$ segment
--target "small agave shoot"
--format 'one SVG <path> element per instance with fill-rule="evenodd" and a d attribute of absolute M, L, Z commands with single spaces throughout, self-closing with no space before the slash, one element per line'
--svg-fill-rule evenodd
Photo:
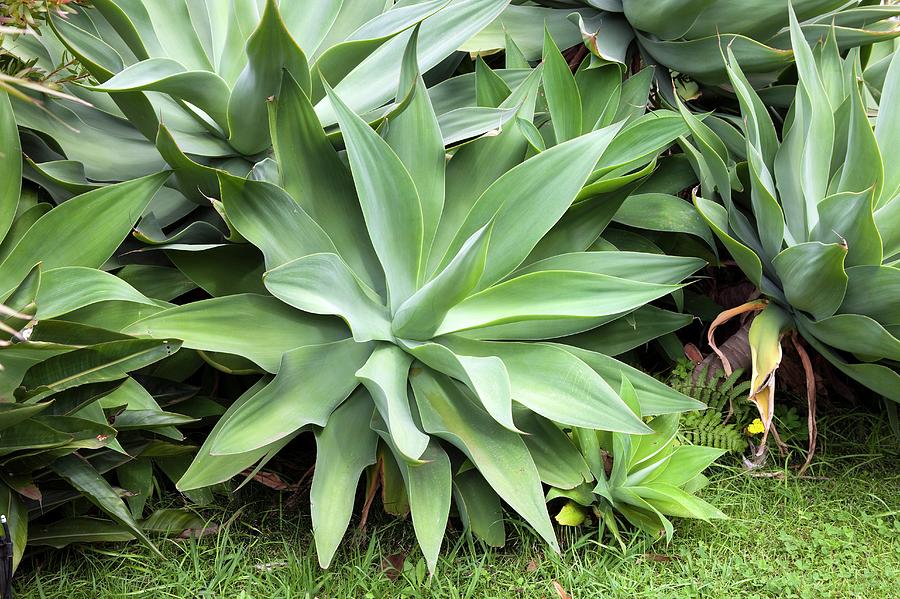
<path fill-rule="evenodd" d="M 900 159 L 893 149 L 900 140 L 900 61 L 895 56 L 888 70 L 873 130 L 860 87 L 860 55 L 855 50 L 842 60 L 834 32 L 815 51 L 808 43 L 795 16 L 791 12 L 791 33 L 799 80 L 781 141 L 765 107 L 746 79 L 733 53 L 728 49 L 728 74 L 740 101 L 746 140 L 746 165 L 743 195 L 732 191 L 731 158 L 725 144 L 703 123 L 683 110 L 693 135 L 693 144 L 682 144 L 697 162 L 703 197 L 695 197 L 695 207 L 763 297 L 721 314 L 709 329 L 709 340 L 728 372 L 732 366 L 714 342 L 715 327 L 738 314 L 755 314 L 749 329 L 752 369 L 750 395 L 768 432 L 771 427 L 776 374 L 786 339 L 799 354 L 807 375 L 810 441 L 805 471 L 815 450 L 815 380 L 802 339 L 840 371 L 887 399 L 900 402 L 900 341 L 896 335 L 900 319 L 900 269 L 896 268 L 900 249 Z M 715 188 L 722 203 L 709 200 Z"/>
<path fill-rule="evenodd" d="M 656 415 L 696 409 L 702 405 L 609 356 L 566 344 L 566 336 L 592 331 L 674 291 L 704 263 L 699 259 L 630 252 L 586 252 L 594 237 L 561 252 L 560 237 L 550 235 L 577 196 L 623 123 L 615 123 L 538 152 L 529 142 L 542 70 L 534 69 L 503 103 L 518 115 L 498 132 L 452 148 L 448 157 L 430 100 L 416 66 L 415 34 L 404 55 L 398 104 L 376 132 L 325 85 L 341 129 L 349 170 L 323 129 L 310 100 L 311 85 L 286 74 L 270 107 L 270 128 L 282 185 L 218 174 L 225 216 L 239 235 L 260 249 L 265 258 L 265 294 L 226 295 L 162 311 L 128 326 L 128 333 L 181 339 L 188 348 L 238 355 L 270 373 L 238 399 L 219 421 L 178 486 L 187 490 L 217 483 L 268 460 L 302 431 L 314 431 L 318 450 L 310 497 L 314 535 L 321 565 L 328 567 L 350 520 L 360 475 L 380 458 L 402 480 L 417 539 L 433 572 L 453 500 L 467 527 L 493 545 L 504 543 L 500 499 L 521 515 L 552 548 L 558 549 L 541 482 L 569 490 L 593 480 L 592 472 L 564 429 L 578 428 L 641 435 L 653 432 L 616 391 L 627 377 L 635 390 L 641 415 Z"/>

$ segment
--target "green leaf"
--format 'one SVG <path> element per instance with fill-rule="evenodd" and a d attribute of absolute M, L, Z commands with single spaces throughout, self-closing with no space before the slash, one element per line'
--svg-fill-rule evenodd
<path fill-rule="evenodd" d="M 867 316 L 856 314 L 839 314 L 816 321 L 811 321 L 801 316 L 797 317 L 803 319 L 806 331 L 822 342 L 837 349 L 858 355 L 895 361 L 900 361 L 900 341 L 880 324 Z"/>
<path fill-rule="evenodd" d="M 387 431 L 387 426 L 378 414 L 373 416 L 372 428 L 388 446 L 394 455 L 405 484 L 416 537 L 423 552 L 430 572 L 435 573 L 439 553 L 445 534 L 449 513 L 452 490 L 451 464 L 448 456 L 437 441 L 431 440 L 421 457 L 421 463 L 413 464 L 408 463 L 396 446 L 392 437 Z"/>
<path fill-rule="evenodd" d="M 718 204 L 695 195 L 694 200 L 694 205 L 711 229 L 723 244 L 747 277 L 758 287 L 762 285 L 762 264 L 758 255 L 751 249 L 737 240 L 729 234 L 728 219 L 728 213 L 726 209 Z"/>
<path fill-rule="evenodd" d="M 880 148 L 891 148 L 900 137 L 900 59 L 895 51 L 889 66 L 883 87 L 879 107 L 879 114 L 875 127 L 875 136 Z M 875 204 L 879 207 L 883 206 L 895 197 L 900 189 L 900 158 L 895 153 L 888 151 L 883 154 L 884 166 L 884 186 L 880 197 Z"/>
<path fill-rule="evenodd" d="M 443 264 L 449 263 L 471 235 L 493 219 L 492 240 L 488 250 L 485 269 L 478 287 L 483 289 L 510 273 L 525 259 L 538 242 L 568 209 L 587 179 L 598 159 L 621 126 L 614 125 L 548 149 L 507 171 L 488 188 L 475 203 L 456 235 L 443 259 Z"/>
<path fill-rule="evenodd" d="M 162 93 L 189 102 L 204 111 L 223 129 L 228 129 L 227 112 L 230 90 L 226 82 L 215 73 L 205 70 L 190 70 L 176 60 L 160 57 L 153 57 L 133 64 L 118 72 L 98 86 L 86 86 L 93 91 L 112 93 L 146 91 Z"/>
<path fill-rule="evenodd" d="M 849 93 L 851 100 L 849 130 L 847 136 L 847 148 L 842 167 L 840 180 L 837 191 L 842 192 L 859 192 L 874 188 L 872 204 L 877 204 L 884 185 L 885 174 L 883 161 L 877 137 L 871 126 L 856 80 L 856 66 L 854 62 L 854 82 Z M 876 122 L 876 126 L 884 114 L 891 109 L 882 103 L 885 109 L 879 111 L 879 118 Z"/>
<path fill-rule="evenodd" d="M 350 521 L 360 475 L 366 467 L 376 462 L 377 435 L 370 427 L 373 410 L 371 399 L 365 391 L 357 391 L 332 413 L 326 426 L 316 433 L 317 458 L 310 493 L 310 503 L 314 537 L 320 565 L 325 569 L 329 566 Z"/>
<path fill-rule="evenodd" d="M 364 221 L 350 174 L 329 141 L 307 96 L 293 78 L 285 74 L 280 91 L 272 105 L 270 113 L 270 126 L 275 156 L 278 161 L 283 188 L 328 235 L 338 252 L 360 278 L 377 291 L 383 291 L 383 274 L 371 244 L 361 242 L 367 235 Z M 267 212 L 257 213 L 261 207 L 257 201 L 243 201 L 241 207 L 257 219 L 280 228 L 297 227 L 294 223 L 270 222 Z M 271 244 L 295 244 L 300 242 L 291 236 L 282 237 L 280 241 L 263 236 L 255 238 L 260 247 Z M 280 210 L 288 210 L 287 206 L 279 196 L 277 203 Z M 294 249 L 291 257 L 302 257 Z M 263 232 L 276 230 L 263 227 Z M 278 264 L 268 263 L 270 269 Z"/>
<path fill-rule="evenodd" d="M 465 529 L 492 547 L 503 547 L 505 543 L 505 528 L 502 507 L 498 496 L 491 487 L 490 483 L 474 468 L 456 474 L 453 479 L 453 491 L 454 501 Z"/>
<path fill-rule="evenodd" d="M 302 89 L 309 93 L 311 86 L 309 66 L 301 48 L 292 37 L 279 13 L 275 0 L 267 0 L 263 14 L 255 30 L 246 43 L 247 63 L 234 85 L 228 103 L 229 143 L 244 155 L 252 155 L 266 150 L 270 142 L 267 124 L 267 99 L 275 95 L 282 80 L 282 72 L 286 70 L 299 82 Z"/>
<path fill-rule="evenodd" d="M 612 219 L 616 222 L 641 229 L 657 231 L 691 234 L 701 238 L 711 247 L 715 247 L 714 239 L 709 228 L 691 204 L 675 196 L 655 193 L 653 194 L 636 194 L 628 197 Z"/>
<path fill-rule="evenodd" d="M 357 341 L 389 340 L 393 338 L 389 316 L 379 296 L 359 280 L 338 255 L 331 253 L 320 253 L 309 255 L 284 264 L 266 273 L 264 279 L 266 287 L 273 295 L 297 309 L 316 314 L 337 315 L 346 321 Z"/>
<path fill-rule="evenodd" d="M 787 248 L 774 258 L 773 263 L 775 270 L 782 282 L 785 296 L 793 308 L 811 313 L 817 320 L 833 315 L 841 305 L 847 288 L 848 278 L 843 266 L 848 252 L 846 247 L 836 243 L 826 244 L 818 242 L 807 242 Z"/>
<path fill-rule="evenodd" d="M 219 172 L 219 182 L 226 214 L 242 236 L 259 248 L 264 253 L 267 269 L 273 269 L 294 259 L 316 253 L 336 251 L 332 241 L 316 222 L 282 189 L 270 183 L 239 178 Z"/>
<path fill-rule="evenodd" d="M 397 97 L 404 98 L 400 108 L 386 115 L 380 130 L 382 136 L 406 168 L 415 186 L 421 207 L 423 227 L 421 265 L 426 263 L 433 238 L 439 222 L 444 202 L 445 187 L 444 182 L 446 159 L 441 128 L 430 101 L 426 87 L 417 67 L 417 43 L 419 26 L 413 32 L 404 54 L 400 75 L 400 81 Z"/>
<path fill-rule="evenodd" d="M 177 483 L 177 488 L 182 491 L 186 490 L 199 489 L 225 481 L 257 463 L 266 460 L 294 438 L 296 434 L 289 435 L 274 443 L 243 454 L 215 456 L 210 453 L 211 447 L 218 442 L 221 430 L 232 414 L 248 402 L 271 381 L 271 377 L 263 377 L 237 398 L 216 423 L 191 463 L 182 474 Z"/>
<path fill-rule="evenodd" d="M 18 132 L 14 115 L 7 91 L 0 90 L 0 166 L 0 210 L 0 242 L 4 239 L 17 214 L 22 177 L 22 170 L 21 151 Z"/>
<path fill-rule="evenodd" d="M 564 424 L 604 430 L 619 430 L 639 434 L 647 433 L 648 429 L 625 405 L 613 389 L 583 361 L 558 346 L 541 343 L 517 343 L 477 341 L 451 335 L 441 340 L 457 355 L 494 356 L 502 360 L 509 375 L 512 398 L 541 415 Z"/>
<path fill-rule="evenodd" d="M 52 464 L 52 469 L 69 483 L 90 501 L 120 524 L 126 527 L 133 537 L 139 539 L 156 554 L 162 556 L 134 519 L 125 503 L 111 486 L 94 468 L 88 461 L 79 456 L 73 454 L 58 459 Z"/>
<path fill-rule="evenodd" d="M 597 328 L 560 340 L 566 344 L 612 356 L 618 355 L 645 344 L 654 339 L 676 331 L 688 325 L 693 319 L 692 315 L 673 312 L 647 305 L 640 308 L 634 312 Z"/>
<path fill-rule="evenodd" d="M 544 503 L 539 474 L 529 453 L 519 435 L 503 428 L 478 407 L 450 379 L 423 369 L 414 372 L 410 378 L 424 429 L 429 433 L 445 439 L 466 454 L 494 491 L 528 522 L 554 550 L 558 552 L 558 544 Z"/>
<path fill-rule="evenodd" d="M 325 88 L 335 108 L 344 138 L 357 192 L 372 243 L 384 269 L 392 312 L 415 292 L 420 276 L 423 239 L 423 212 L 414 181 L 401 160 L 388 144 L 371 129 L 366 122 L 351 111 L 329 88 Z"/>
<path fill-rule="evenodd" d="M 523 439 L 531 454 L 543 482 L 554 487 L 565 489 L 572 489 L 592 479 L 591 471 L 581 454 L 566 433 L 554 423 L 528 410 L 518 410 L 515 418 L 525 434 Z"/>
<path fill-rule="evenodd" d="M 356 376 L 371 394 L 377 410 L 387 425 L 395 445 L 407 461 L 418 462 L 428 443 L 430 438 L 419 430 L 410 407 L 407 389 L 407 383 L 410 366 L 413 358 L 398 347 L 390 344 L 379 344 L 363 366 L 357 371 Z"/>
<path fill-rule="evenodd" d="M 158 361 L 176 352 L 181 345 L 176 341 L 127 339 L 127 340 L 105 342 L 52 357 L 31 367 L 26 373 L 22 381 L 28 401 L 32 403 L 58 392 L 81 385 L 122 379 L 130 372 Z"/>
<path fill-rule="evenodd" d="M 505 81 L 486 64 L 480 55 L 476 58 L 475 73 L 475 94 L 477 106 L 484 107 L 498 107 L 509 95 L 511 91 Z"/>
<path fill-rule="evenodd" d="M 356 371 L 363 366 L 374 348 L 373 344 L 358 343 L 351 339 L 301 347 L 284 354 L 278 373 L 272 381 L 231 413 L 220 418 L 221 425 L 208 449 L 212 455 L 244 454 L 272 444 L 309 424 L 324 426 L 333 410 L 358 386 Z"/>
<path fill-rule="evenodd" d="M 525 274 L 493 286 L 472 296 L 450 309 L 437 331 L 438 335 L 487 326 L 532 320 L 606 316 L 629 311 L 676 290 L 677 286 L 648 283 L 588 272 L 547 270 Z"/>
<path fill-rule="evenodd" d="M 102 271 L 85 267 L 62 267 L 43 272 L 41 287 L 36 302 L 38 307 L 37 318 L 42 320 L 56 317 L 85 306 L 104 301 L 118 300 L 150 305 L 156 305 L 153 301 L 146 297 L 120 278 Z"/>
<path fill-rule="evenodd" d="M 551 121 L 557 143 L 561 143 L 578 137 L 582 132 L 582 112 L 581 99 L 575 78 L 552 38 L 548 29 L 545 29 L 543 43 L 543 58 L 544 68 L 543 81 L 544 89 L 550 113 Z"/>
<path fill-rule="evenodd" d="M 675 390 L 643 372 L 604 354 L 575 347 L 558 344 L 554 346 L 565 350 L 578 358 L 588 365 L 612 387 L 617 388 L 622 385 L 623 375 L 627 377 L 634 387 L 639 401 L 641 414 L 645 415 L 656 415 L 704 409 L 706 405 Z"/>
<path fill-rule="evenodd" d="M 155 338 L 179 338 L 186 348 L 229 353 L 244 357 L 256 363 L 268 372 L 277 372 L 284 353 L 298 347 L 331 342 L 348 337 L 348 332 L 344 324 L 338 319 L 305 314 L 290 307 L 273 297 L 249 294 L 239 294 L 199 301 L 165 310 L 131 324 L 123 332 L 136 335 L 145 335 Z"/>
<path fill-rule="evenodd" d="M 882 240 L 873 216 L 874 189 L 870 187 L 864 191 L 838 193 L 827 197 L 818 204 L 819 220 L 812 232 L 811 238 L 822 243 L 831 243 L 846 244 L 846 258 L 845 262 L 847 267 L 862 265 L 880 265 L 882 261 Z"/>
<path fill-rule="evenodd" d="M 37 220 L 0 265 L 0 298 L 6 298 L 14 286 L 18 284 L 35 264 L 42 262 L 45 270 L 66 266 L 82 266 L 98 268 L 112 255 L 131 230 L 136 221 L 168 177 L 168 172 L 149 176 L 101 188 L 66 201 Z M 52 246 L 46 242 L 53 238 Z"/>
<path fill-rule="evenodd" d="M 846 269 L 848 280 L 847 292 L 839 312 L 845 314 L 860 314 L 869 316 L 883 325 L 893 326 L 900 325 L 900 304 L 896 301 L 900 294 L 900 268 L 885 266 L 858 266 Z"/>
<path fill-rule="evenodd" d="M 487 225 L 474 233 L 460 249 L 456 256 L 443 270 L 417 291 L 398 308 L 392 320 L 392 329 L 395 334 L 403 338 L 425 340 L 431 338 L 437 330 L 446 314 L 457 304 L 465 299 L 477 285 L 483 273 L 491 235 L 491 225 Z"/>
<path fill-rule="evenodd" d="M 403 342 L 404 349 L 430 367 L 465 384 L 478 398 L 486 411 L 500 424 L 510 430 L 519 432 L 513 420 L 511 395 L 509 377 L 503 361 L 494 356 L 476 357 L 456 354 L 440 343 L 425 343 Z"/>

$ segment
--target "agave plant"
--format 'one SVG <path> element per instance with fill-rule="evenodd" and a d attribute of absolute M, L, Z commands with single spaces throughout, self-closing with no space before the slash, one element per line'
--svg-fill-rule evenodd
<path fill-rule="evenodd" d="M 418 71 L 414 35 L 403 58 L 398 105 L 375 131 L 324 82 L 345 143 L 349 171 L 326 134 L 311 99 L 313 86 L 286 73 L 271 107 L 270 131 L 282 185 L 217 172 L 224 214 L 237 236 L 255 245 L 265 257 L 264 294 L 235 293 L 161 311 L 125 327 L 125 333 L 182 340 L 185 347 L 240 356 L 269 374 L 237 400 L 217 424 L 178 486 L 183 489 L 202 488 L 264 463 L 302 431 L 314 430 L 318 447 L 311 496 L 313 531 L 321 565 L 328 566 L 348 525 L 360 474 L 381 457 L 402 479 L 418 541 L 432 570 L 441 546 L 452 498 L 469 528 L 490 542 L 503 542 L 496 516 L 500 498 L 525 518 L 553 548 L 557 547 L 540 482 L 571 489 L 592 477 L 561 426 L 644 434 L 651 431 L 615 392 L 624 375 L 634 383 L 643 414 L 659 414 L 695 409 L 699 404 L 611 357 L 551 340 L 590 331 L 678 290 L 679 283 L 702 265 L 702 260 L 628 252 L 585 252 L 597 235 L 577 237 L 564 217 L 624 124 L 620 121 L 543 149 L 533 147 L 533 113 L 543 70 L 533 69 L 500 105 L 516 113 L 498 133 L 455 147 L 448 158 L 430 96 Z"/>
<path fill-rule="evenodd" d="M 647 62 L 705 84 L 726 85 L 728 78 L 719 48 L 730 47 L 752 80 L 759 85 L 771 82 L 794 61 L 788 28 L 788 0 L 757 0 L 737 6 L 730 0 L 673 0 L 651 3 L 640 0 L 534 0 L 512 3 L 494 23 L 469 42 L 467 49 L 484 51 L 502 46 L 504 34 L 509 34 L 524 50 L 539 53 L 539 24 L 546 21 L 552 25 L 559 40 L 571 45 L 583 40 L 589 51 L 599 60 L 624 64 L 628 62 L 629 48 L 634 42 Z M 801 21 L 801 31 L 808 40 L 823 38 L 834 25 L 837 44 L 843 50 L 900 36 L 900 29 L 892 18 L 900 14 L 900 8 L 867 0 L 794 0 L 793 5 Z M 661 85 L 661 92 L 667 93 L 672 85 Z"/>
<path fill-rule="evenodd" d="M 799 338 L 803 339 L 840 371 L 887 398 L 900 402 L 900 343 L 897 336 L 900 237 L 897 216 L 900 173 L 894 153 L 882 150 L 898 143 L 900 60 L 893 59 L 887 74 L 873 131 L 861 93 L 859 55 L 855 51 L 843 60 L 834 34 L 814 51 L 805 39 L 799 22 L 791 13 L 791 34 L 800 82 L 780 141 L 770 116 L 745 77 L 733 52 L 728 55 L 728 74 L 742 106 L 747 162 L 738 169 L 746 193 L 733 194 L 729 152 L 707 126 L 685 111 L 694 143 L 683 145 L 696 162 L 705 197 L 695 197 L 696 208 L 748 278 L 759 288 L 762 298 L 724 313 L 714 322 L 709 335 L 712 346 L 714 327 L 736 314 L 755 313 L 749 334 L 752 364 L 750 395 L 768 432 L 772 419 L 776 371 L 782 358 L 782 341 L 790 339 L 807 369 L 810 410 L 810 458 L 815 445 L 814 410 L 815 387 L 809 361 Z M 715 188 L 722 203 L 710 199 Z M 728 359 L 718 350 L 727 371 Z"/>
<path fill-rule="evenodd" d="M 601 524 L 601 535 L 604 526 L 622 544 L 617 516 L 623 517 L 628 523 L 656 538 L 665 537 L 668 543 L 675 531 L 669 517 L 694 518 L 705 520 L 727 517 L 723 513 L 693 494 L 708 483 L 703 471 L 724 453 L 723 449 L 679 443 L 678 438 L 679 414 L 668 414 L 652 418 L 649 423 L 653 433 L 644 435 L 576 429 L 572 436 L 589 466 L 597 484 L 585 484 L 573 489 L 551 488 L 547 496 L 548 502 L 560 498 L 569 498 L 555 517 L 561 525 L 579 526 L 592 512 Z M 624 376 L 619 396 L 640 416 L 640 405 L 629 379 Z"/>
<path fill-rule="evenodd" d="M 38 131 L 66 159 L 83 165 L 84 173 L 53 163 L 39 170 L 73 184 L 82 183 L 85 176 L 92 181 L 118 181 L 157 172 L 167 163 L 177 171 L 188 155 L 205 164 L 213 163 L 243 176 L 270 151 L 265 100 L 276 92 L 284 69 L 309 86 L 323 125 L 334 124 L 334 113 L 319 81 L 320 73 L 346 102 L 359 111 L 375 110 L 392 99 L 397 83 L 399 60 L 414 25 L 421 23 L 423 46 L 419 66 L 426 71 L 442 61 L 467 39 L 499 14 L 506 3 L 502 0 L 434 0 L 396 3 L 326 0 L 311 3 L 287 2 L 279 8 L 275 0 L 141 1 L 104 0 L 66 15 L 52 15 L 49 20 L 52 31 L 42 36 L 21 36 L 7 41 L 8 50 L 49 72 L 73 56 L 91 76 L 93 84 L 65 86 L 71 93 L 92 104 L 94 108 L 48 103 L 53 120 L 26 103 L 15 106 L 20 125 Z M 196 186 L 193 181 L 182 186 L 188 198 L 203 199 Z"/>
<path fill-rule="evenodd" d="M 139 538 L 149 543 L 145 530 L 184 524 L 184 519 L 171 512 L 159 514 L 148 523 L 139 524 L 153 480 L 153 456 L 169 456 L 174 475 L 181 474 L 170 457 L 189 452 L 175 426 L 192 422 L 193 418 L 163 410 L 154 397 L 128 374 L 170 357 L 180 347 L 177 341 L 139 339 L 68 320 L 69 315 L 109 299 L 135 302 L 163 309 L 124 281 L 99 269 L 110 259 L 169 175 L 163 173 L 85 193 L 55 207 L 39 201 L 33 189 L 21 187 L 22 160 L 10 100 L 5 93 L 0 94 L 0 182 L 0 331 L 0 509 L 9 522 L 14 544 L 13 568 L 18 564 L 27 543 L 61 545 L 74 541 Z M 81 517 L 87 510 L 80 508 L 67 515 L 65 508 L 82 498 L 96 505 L 109 519 Z M 130 492 L 127 504 L 112 485 L 115 480 Z"/>

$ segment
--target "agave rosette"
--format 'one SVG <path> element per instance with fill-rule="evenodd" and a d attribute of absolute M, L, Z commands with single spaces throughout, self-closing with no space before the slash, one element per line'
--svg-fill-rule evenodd
<path fill-rule="evenodd" d="M 652 418 L 649 423 L 652 433 L 644 435 L 577 429 L 572 436 L 597 482 L 570 489 L 552 488 L 547 496 L 549 502 L 561 498 L 569 498 L 556 515 L 556 520 L 563 525 L 576 526 L 585 521 L 590 513 L 624 546 L 618 523 L 618 516 L 654 538 L 664 537 L 669 542 L 675 532 L 669 517 L 694 518 L 705 520 L 727 517 L 720 511 L 693 494 L 708 483 L 702 472 L 724 453 L 722 449 L 681 443 L 678 437 L 680 414 L 667 414 Z M 640 406 L 631 382 L 625 378 L 619 394 L 636 414 L 640 414 Z"/>
<path fill-rule="evenodd" d="M 314 534 L 321 563 L 328 566 L 349 522 L 360 474 L 381 455 L 401 472 L 415 529 L 430 568 L 435 566 L 453 496 L 459 513 L 474 531 L 490 542 L 502 542 L 502 522 L 495 517 L 501 499 L 523 516 L 554 549 L 557 545 L 545 505 L 541 481 L 570 489 L 592 478 L 561 425 L 642 434 L 651 431 L 614 391 L 626 375 L 635 385 L 643 414 L 659 414 L 695 409 L 699 404 L 611 357 L 565 344 L 560 338 L 598 328 L 680 288 L 680 282 L 704 264 L 698 259 L 625 252 L 586 252 L 593 240 L 566 235 L 564 217 L 623 123 L 619 122 L 538 152 L 528 140 L 542 70 L 534 70 L 503 100 L 518 116 L 498 132 L 455 148 L 448 159 L 432 104 L 416 65 L 414 38 L 404 56 L 398 106 L 375 131 L 326 85 L 345 142 L 349 171 L 331 144 L 310 100 L 311 85 L 286 74 L 271 108 L 271 132 L 282 185 L 218 173 L 224 214 L 239 235 L 257 247 L 265 257 L 265 294 L 236 293 L 161 311 L 126 327 L 125 333 L 183 340 L 185 347 L 240 356 L 270 374 L 247 392 L 223 415 L 179 485 L 185 489 L 208 486 L 268 460 L 302 430 L 315 430 L 318 448 L 311 497 Z"/>
<path fill-rule="evenodd" d="M 641 0 L 536 0 L 511 4 L 495 22 L 472 39 L 465 47 L 476 52 L 501 47 L 504 34 L 508 34 L 533 57 L 539 53 L 540 24 L 546 20 L 559 40 L 571 46 L 582 40 L 598 60 L 626 64 L 630 45 L 635 43 L 647 61 L 704 84 L 715 85 L 728 84 L 728 78 L 719 48 L 730 47 L 752 81 L 759 86 L 771 82 L 794 61 L 787 24 L 789 0 L 755 0 L 737 5 L 731 0 L 669 0 L 651 3 Z M 900 13 L 900 7 L 864 0 L 794 0 L 793 7 L 801 22 L 802 34 L 811 41 L 825 37 L 833 25 L 840 50 L 867 45 L 896 37 L 900 31 L 894 18 Z M 666 85 L 660 89 L 665 94 L 672 86 Z"/>
<path fill-rule="evenodd" d="M 497 15 L 507 3 L 502 0 L 435 0 L 380 3 L 356 0 L 326 0 L 278 3 L 274 0 L 142 1 L 104 0 L 66 15 L 51 15 L 45 34 L 6 39 L 8 50 L 49 73 L 73 56 L 90 77 L 64 88 L 93 106 L 84 106 L 47 99 L 45 108 L 54 118 L 33 104 L 16 102 L 19 125 L 37 132 L 50 146 L 32 148 L 38 172 L 29 174 L 72 186 L 90 181 L 115 181 L 147 175 L 168 165 L 178 172 L 188 161 L 186 155 L 204 164 L 214 164 L 242 176 L 270 151 L 265 100 L 276 92 L 284 69 L 300 81 L 312 85 L 311 95 L 324 126 L 335 124 L 334 113 L 318 79 L 320 73 L 346 102 L 359 112 L 373 111 L 393 99 L 401 55 L 414 25 L 420 24 L 423 49 L 419 57 L 421 69 L 430 70 Z M 198 201 L 210 189 L 182 179 L 182 192 Z"/>
<path fill-rule="evenodd" d="M 693 145 L 683 144 L 697 164 L 704 196 L 695 198 L 695 206 L 745 274 L 762 291 L 763 299 L 737 308 L 719 319 L 743 312 L 758 312 L 751 325 L 749 340 L 752 352 L 751 399 L 756 403 L 768 431 L 771 421 L 775 374 L 782 357 L 782 340 L 794 330 L 841 372 L 891 400 L 900 401 L 900 341 L 897 336 L 900 274 L 897 265 L 900 242 L 897 214 L 900 207 L 900 165 L 891 149 L 898 141 L 900 60 L 893 59 L 887 73 L 873 130 L 861 90 L 859 56 L 855 51 L 842 60 L 834 35 L 814 50 L 809 46 L 796 19 L 792 15 L 791 30 L 799 80 L 781 141 L 763 104 L 748 83 L 734 54 L 729 54 L 729 77 L 741 103 L 746 140 L 746 166 L 743 195 L 732 194 L 728 149 L 707 127 L 685 112 L 693 134 Z M 708 199 L 715 188 L 723 203 Z M 811 443 L 816 435 L 811 425 Z"/>

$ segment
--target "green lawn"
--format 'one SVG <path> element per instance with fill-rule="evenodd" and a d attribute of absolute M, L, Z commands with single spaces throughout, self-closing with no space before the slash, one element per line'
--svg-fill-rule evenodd
<path fill-rule="evenodd" d="M 166 560 L 155 558 L 137 545 L 83 547 L 35 557 L 19 575 L 16 598 L 176 597 L 275 598 L 288 597 L 534 597 L 559 598 L 554 581 L 573 598 L 622 597 L 856 597 L 873 598 L 900 597 L 900 455 L 895 437 L 873 433 L 874 419 L 856 423 L 857 440 L 849 445 L 834 432 L 828 435 L 808 479 L 800 480 L 790 475 L 754 476 L 737 466 L 718 466 L 711 475 L 713 483 L 701 494 L 732 518 L 712 524 L 680 521 L 670 546 L 633 539 L 625 550 L 597 542 L 595 531 L 585 530 L 564 537 L 563 555 L 551 555 L 529 532 L 509 529 L 512 542 L 502 551 L 486 551 L 454 533 L 435 577 L 429 579 L 419 558 L 407 522 L 374 522 L 356 543 L 346 543 L 329 572 L 319 569 L 311 546 L 306 515 L 280 513 L 277 497 L 267 496 L 246 508 L 216 535 L 197 540 L 166 540 L 159 543 Z M 382 561 L 385 556 L 399 557 L 409 552 L 401 574 L 388 576 Z M 229 515 L 225 509 L 215 516 L 220 522 Z"/>

